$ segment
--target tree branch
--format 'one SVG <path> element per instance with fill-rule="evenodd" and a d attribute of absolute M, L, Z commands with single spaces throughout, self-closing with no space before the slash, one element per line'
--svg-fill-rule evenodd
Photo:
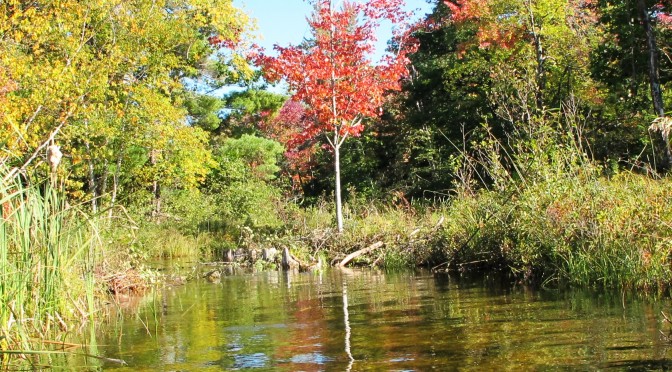
<path fill-rule="evenodd" d="M 3 182 L 6 182 L 20 173 L 23 173 L 30 164 L 38 155 L 49 143 L 53 141 L 55 137 L 60 131 L 65 124 L 67 120 L 71 117 L 75 110 L 75 106 L 73 106 L 59 124 L 50 134 L 45 141 L 40 144 L 29 158 L 25 161 L 23 165 L 17 168 L 13 168 L 3 179 Z"/>

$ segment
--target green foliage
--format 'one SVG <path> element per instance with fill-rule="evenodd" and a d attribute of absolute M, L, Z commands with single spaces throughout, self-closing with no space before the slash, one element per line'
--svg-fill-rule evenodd
<path fill-rule="evenodd" d="M 0 164 L 0 204 L 2 215 L 0 226 L 0 334 L 5 337 L 11 349 L 32 350 L 32 337 L 36 334 L 52 337 L 59 332 L 67 331 L 69 324 L 87 321 L 96 312 L 98 303 L 91 300 L 94 295 L 100 295 L 102 288 L 98 279 L 93 275 L 100 261 L 102 248 L 98 236 L 98 225 L 95 220 L 87 218 L 80 208 L 67 205 L 63 193 L 47 184 L 31 178 L 29 187 L 23 184 L 27 180 L 8 176 L 9 170 L 4 164 Z M 55 324 L 54 320 L 59 320 L 60 325 Z"/>
<path fill-rule="evenodd" d="M 244 135 L 238 139 L 231 138 L 225 139 L 216 152 L 218 159 L 223 170 L 224 177 L 231 181 L 243 181 L 251 178 L 261 181 L 270 181 L 276 178 L 276 174 L 280 169 L 277 164 L 279 157 L 282 153 L 283 149 L 281 145 L 275 141 L 251 135 Z"/>
<path fill-rule="evenodd" d="M 386 148 L 393 147 L 392 168 L 396 182 L 394 186 L 403 189 L 411 196 L 426 197 L 425 191 L 445 193 L 454 177 L 450 171 L 454 157 L 469 144 L 474 131 L 487 119 L 493 128 L 503 128 L 505 122 L 496 115 L 496 103 L 490 99 L 494 84 L 492 72 L 494 66 L 506 64 L 505 57 L 486 50 L 475 50 L 467 54 L 460 53 L 460 48 L 475 36 L 475 31 L 468 27 L 457 27 L 451 23 L 430 32 L 418 31 L 416 35 L 420 42 L 419 50 L 410 56 L 415 73 L 412 80 L 407 82 L 404 89 L 405 93 L 398 104 L 401 116 L 387 117 L 380 131 L 388 136 Z M 432 15 L 436 20 L 447 16 L 447 7 L 438 4 Z"/>
<path fill-rule="evenodd" d="M 245 90 L 229 94 L 225 99 L 226 107 L 230 112 L 225 121 L 226 126 L 225 131 L 229 136 L 238 137 L 244 134 L 254 134 L 259 135 L 261 126 L 267 125 L 270 121 L 283 105 L 287 98 L 286 96 L 253 88 Z"/>
<path fill-rule="evenodd" d="M 201 128 L 209 132 L 214 132 L 220 127 L 222 119 L 220 117 L 219 112 L 224 108 L 224 103 L 221 99 L 205 95 L 195 95 L 185 100 L 185 105 L 192 119 L 192 124 Z"/>
<path fill-rule="evenodd" d="M 282 205 L 281 190 L 274 184 L 279 170 L 278 161 L 284 150 L 280 144 L 274 141 L 250 135 L 243 135 L 240 139 L 230 138 L 224 139 L 214 152 L 219 166 L 208 181 L 208 192 L 215 196 L 219 209 L 218 218 L 230 228 L 238 230 L 245 226 L 263 231 L 268 231 L 280 228 L 282 224 L 279 215 Z"/>
<path fill-rule="evenodd" d="M 257 89 L 248 89 L 243 91 L 231 93 L 226 99 L 227 107 L 233 110 L 233 115 L 239 116 L 257 114 L 265 112 L 277 112 L 288 98 L 285 96 Z"/>
<path fill-rule="evenodd" d="M 100 203 L 112 208 L 118 199 L 132 197 L 131 191 L 150 187 L 157 182 L 180 188 L 195 187 L 212 164 L 202 129 L 187 125 L 187 112 L 184 108 L 185 82 L 208 75 L 208 81 L 242 78 L 253 73 L 231 47 L 238 45 L 248 26 L 248 18 L 231 4 L 230 0 L 203 1 L 199 0 L 118 2 L 117 1 L 69 1 L 3 2 L 0 6 L 0 80 L 0 140 L 11 163 L 20 164 L 52 136 L 65 154 L 63 176 L 67 175 L 71 184 L 85 185 L 87 196 L 73 187 L 70 195 L 92 200 L 94 212 Z M 187 102 L 196 121 L 208 130 L 216 124 L 209 112 L 216 108 L 217 102 L 206 98 Z M 212 74 L 211 64 L 227 66 L 230 73 Z M 135 156 L 140 150 L 153 159 L 141 164 Z M 100 198 L 109 192 L 113 196 Z"/>

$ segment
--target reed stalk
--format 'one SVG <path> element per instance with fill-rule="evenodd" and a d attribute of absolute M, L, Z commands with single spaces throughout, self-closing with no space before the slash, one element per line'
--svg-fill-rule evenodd
<path fill-rule="evenodd" d="M 68 206 L 62 191 L 52 185 L 56 183 L 22 178 L 18 175 L 12 177 L 2 177 L 0 183 L 0 205 L 2 209 L 2 219 L 0 223 L 0 335 L 6 341 L 0 352 L 4 362 L 14 354 L 12 350 L 36 350 L 42 347 L 34 339 L 45 339 L 69 332 L 78 324 L 89 320 L 95 306 L 92 300 L 97 287 L 92 272 L 99 247 L 92 237 L 96 235 L 95 224 L 91 223 L 88 217 L 77 208 Z M 5 165 L 0 163 L 0 175 L 11 174 Z M 89 304 L 87 308 L 80 305 Z"/>

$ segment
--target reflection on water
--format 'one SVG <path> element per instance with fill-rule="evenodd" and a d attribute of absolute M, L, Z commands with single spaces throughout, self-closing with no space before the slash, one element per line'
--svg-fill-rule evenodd
<path fill-rule="evenodd" d="M 331 270 L 321 274 L 270 272 L 222 277 L 220 283 L 196 282 L 163 291 L 147 298 L 138 315 L 125 315 L 98 339 L 98 352 L 107 357 L 124 359 L 129 365 L 104 364 L 103 369 L 134 370 L 214 370 L 345 371 L 382 370 L 413 371 L 464 369 L 471 370 L 661 369 L 672 367 L 670 346 L 660 335 L 659 311 L 669 312 L 670 301 L 641 301 L 602 293 L 568 292 L 538 292 L 525 288 L 496 285 L 486 280 L 472 281 L 433 275 L 427 272 L 388 274 L 372 271 Z"/>

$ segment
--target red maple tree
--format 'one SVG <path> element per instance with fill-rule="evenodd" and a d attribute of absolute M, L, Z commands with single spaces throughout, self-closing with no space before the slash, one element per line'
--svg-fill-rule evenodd
<path fill-rule="evenodd" d="M 307 115 L 305 104 L 291 100 L 287 100 L 275 115 L 267 115 L 261 118 L 257 126 L 264 134 L 282 144 L 285 148 L 285 155 L 286 163 L 285 170 L 292 183 L 292 189 L 295 191 L 301 191 L 306 182 L 310 181 L 313 177 L 312 175 L 315 164 L 315 155 L 319 149 L 317 141 L 307 142 L 301 136 L 302 129 L 306 126 Z"/>
<path fill-rule="evenodd" d="M 404 0 L 369 0 L 361 2 L 343 0 L 337 9 L 331 0 L 310 0 L 314 12 L 308 20 L 313 38 L 300 46 L 281 47 L 276 45 L 277 57 L 259 54 L 256 61 L 263 67 L 266 78 L 271 81 L 285 80 L 289 86 L 293 100 L 306 105 L 308 120 L 302 122 L 303 126 L 296 136 L 297 141 L 306 141 L 324 134 L 334 155 L 336 212 L 339 233 L 343 230 L 340 176 L 340 148 L 346 138 L 359 136 L 364 128 L 363 118 L 379 116 L 387 92 L 401 90 L 401 79 L 407 76 L 407 54 L 414 51 L 416 47 L 410 36 L 409 13 L 403 10 Z M 394 33 L 394 50 L 389 52 L 375 65 L 370 59 L 375 51 L 376 31 L 386 19 L 396 26 Z"/>

